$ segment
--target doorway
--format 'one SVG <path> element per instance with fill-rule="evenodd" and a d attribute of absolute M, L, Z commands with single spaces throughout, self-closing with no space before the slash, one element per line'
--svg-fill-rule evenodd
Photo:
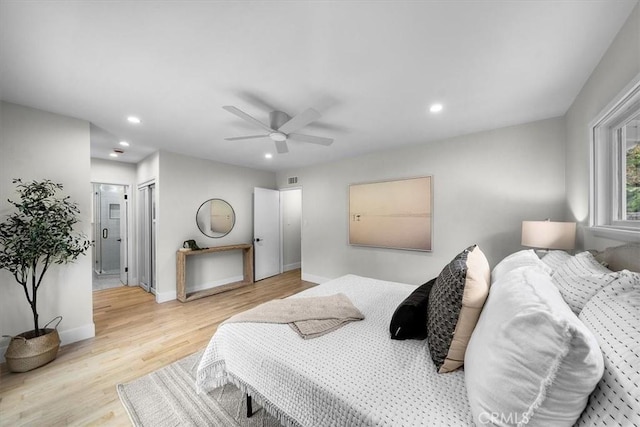
<path fill-rule="evenodd" d="M 127 247 L 128 239 L 128 205 L 127 186 L 123 185 L 100 183 L 93 183 L 93 191 L 92 242 L 94 246 L 93 255 L 93 289 L 98 290 L 128 285 Z"/>
<path fill-rule="evenodd" d="M 292 189 L 285 189 L 280 191 L 280 209 L 282 241 L 281 256 L 282 272 L 286 272 L 292 270 L 301 268 L 301 242 L 302 208 L 302 191 L 299 187 Z"/>
<path fill-rule="evenodd" d="M 301 267 L 301 222 L 302 192 L 300 188 L 277 190 L 254 188 L 254 275 L 256 281 Z"/>

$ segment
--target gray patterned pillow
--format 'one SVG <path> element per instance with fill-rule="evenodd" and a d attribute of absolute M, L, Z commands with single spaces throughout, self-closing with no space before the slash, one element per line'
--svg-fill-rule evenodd
<path fill-rule="evenodd" d="M 545 255 L 541 258 L 542 262 L 552 269 L 552 274 L 561 266 L 573 257 L 565 251 L 557 250 L 552 250 Z"/>
<path fill-rule="evenodd" d="M 462 366 L 467 345 L 489 292 L 490 278 L 490 269 L 487 259 L 478 246 L 474 245 L 466 249 L 455 257 L 442 271 L 438 277 L 429 295 L 427 315 L 427 333 L 429 349 L 433 360 L 440 373 L 452 372 Z"/>
<path fill-rule="evenodd" d="M 640 274 L 623 271 L 616 283 L 601 290 L 586 304 L 579 317 L 595 336 L 604 356 L 604 375 L 589 398 L 586 408 L 575 425 L 580 427 L 599 425 L 640 426 L 640 373 L 637 368 L 640 364 Z"/>
<path fill-rule="evenodd" d="M 559 290 L 564 299 L 571 308 L 574 313 L 578 315 L 587 302 L 591 298 L 601 289 L 618 279 L 620 274 L 617 272 L 613 272 L 600 264 L 590 252 L 583 252 L 573 257 L 557 268 L 555 272 L 552 276 L 552 280 Z"/>

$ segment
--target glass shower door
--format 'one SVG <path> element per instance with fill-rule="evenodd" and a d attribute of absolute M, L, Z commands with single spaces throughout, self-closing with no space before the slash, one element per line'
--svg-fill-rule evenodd
<path fill-rule="evenodd" d="M 122 202 L 124 198 L 124 186 L 104 184 L 94 184 L 94 231 L 95 253 L 95 272 L 99 275 L 119 275 L 121 268 L 121 244 L 122 240 L 121 231 L 121 217 L 126 214 Z"/>

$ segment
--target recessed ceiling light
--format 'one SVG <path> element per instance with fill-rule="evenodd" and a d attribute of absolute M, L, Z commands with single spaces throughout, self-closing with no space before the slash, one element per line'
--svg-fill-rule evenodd
<path fill-rule="evenodd" d="M 108 155 L 111 157 L 118 157 L 118 154 L 114 152 L 112 152 Z"/>
<path fill-rule="evenodd" d="M 132 116 L 130 116 L 126 119 L 131 123 L 136 124 L 140 124 L 141 122 L 141 121 L 138 117 Z"/>
<path fill-rule="evenodd" d="M 434 104 L 432 104 L 429 109 L 430 112 L 432 113 L 436 113 L 442 111 L 443 107 L 443 105 L 438 103 Z"/>
<path fill-rule="evenodd" d="M 120 140 L 119 145 L 126 147 L 128 147 L 131 145 L 126 141 L 121 141 Z"/>
<path fill-rule="evenodd" d="M 266 153 L 265 156 L 266 159 L 270 159 L 274 156 L 270 153 Z"/>

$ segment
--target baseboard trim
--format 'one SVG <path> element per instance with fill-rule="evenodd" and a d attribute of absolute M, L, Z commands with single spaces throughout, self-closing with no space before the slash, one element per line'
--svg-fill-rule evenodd
<path fill-rule="evenodd" d="M 95 337 L 95 325 L 92 321 L 91 323 L 80 327 L 67 330 L 58 330 L 62 346 L 87 339 Z M 4 363 L 5 361 L 4 355 L 8 347 L 8 342 L 7 345 L 0 347 L 0 363 Z"/>
<path fill-rule="evenodd" d="M 318 284 L 321 284 L 333 279 L 320 276 L 310 274 L 302 272 L 302 280 L 307 281 Z"/>
<path fill-rule="evenodd" d="M 86 339 L 95 337 L 95 325 L 92 321 L 91 323 L 77 328 L 67 330 L 63 330 L 59 331 L 61 341 L 61 345 L 64 345 L 79 341 Z"/>
<path fill-rule="evenodd" d="M 301 262 L 296 262 L 298 263 L 294 263 L 288 264 L 283 266 L 283 272 L 286 272 L 292 270 L 301 268 Z"/>
<path fill-rule="evenodd" d="M 156 302 L 158 303 L 162 303 L 171 301 L 177 299 L 177 293 L 174 289 L 174 291 L 164 292 L 158 292 L 157 289 L 155 293 L 156 297 Z"/>

